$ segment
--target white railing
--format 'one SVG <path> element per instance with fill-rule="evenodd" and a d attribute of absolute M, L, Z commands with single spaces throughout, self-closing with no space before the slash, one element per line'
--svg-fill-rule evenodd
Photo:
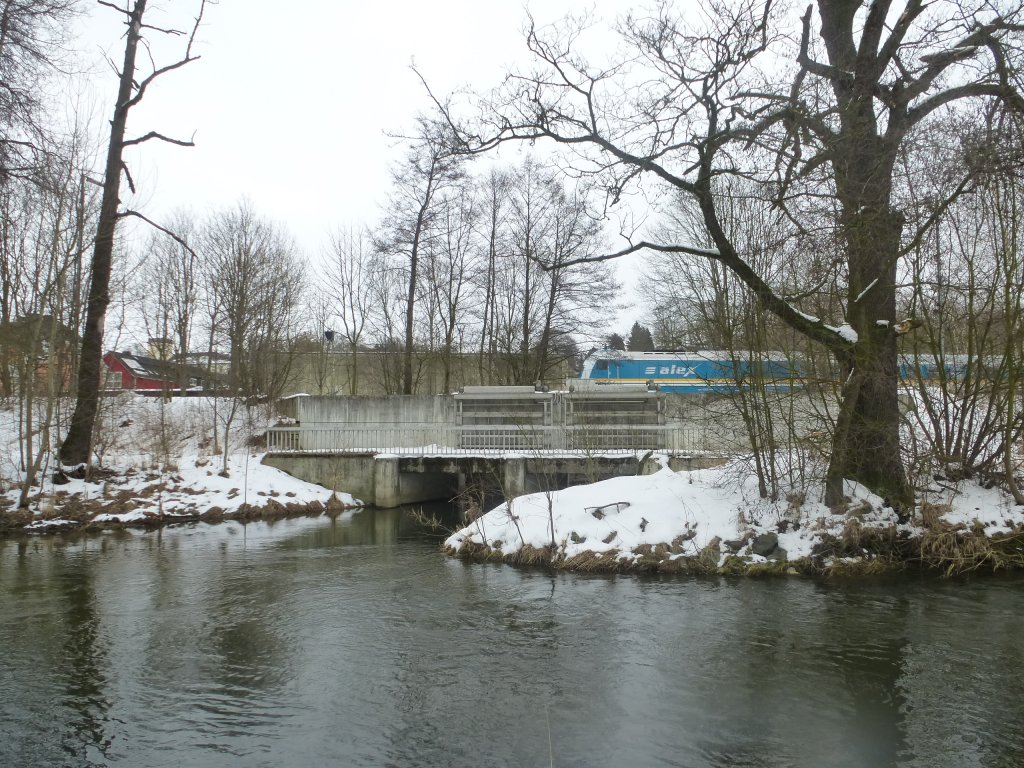
<path fill-rule="evenodd" d="M 538 426 L 519 427 L 500 425 L 404 425 L 400 426 L 319 424 L 269 428 L 267 435 L 267 450 L 275 452 L 316 453 L 399 453 L 405 455 L 434 455 L 533 451 L 587 453 L 629 452 L 651 450 L 667 450 L 675 452 L 698 452 L 715 450 L 711 436 L 703 429 L 671 425 L 634 425 Z"/>

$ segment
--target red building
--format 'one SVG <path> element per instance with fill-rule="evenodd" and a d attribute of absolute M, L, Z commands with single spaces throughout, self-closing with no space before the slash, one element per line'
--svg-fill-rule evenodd
<path fill-rule="evenodd" d="M 106 368 L 103 389 L 110 391 L 124 390 L 141 391 L 178 391 L 183 366 L 175 362 L 121 352 L 110 351 L 102 357 Z M 214 388 L 218 378 L 216 374 L 192 365 L 185 365 L 184 370 L 187 377 L 186 390 L 205 391 Z"/>

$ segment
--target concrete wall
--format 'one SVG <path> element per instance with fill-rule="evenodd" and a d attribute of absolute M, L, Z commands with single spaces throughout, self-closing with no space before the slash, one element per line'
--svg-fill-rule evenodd
<path fill-rule="evenodd" d="M 749 450 L 750 445 L 743 419 L 738 396 L 730 394 L 688 395 L 671 393 L 666 395 L 665 408 L 666 425 L 678 427 L 691 433 L 693 445 L 686 445 L 688 449 L 715 451 Z M 835 413 L 834 404 L 819 393 L 802 389 L 791 392 L 771 393 L 767 395 L 775 421 L 776 437 L 780 442 L 789 438 L 789 424 L 798 437 L 830 430 L 827 411 Z"/>
<path fill-rule="evenodd" d="M 303 392 L 317 395 L 346 394 L 352 392 L 353 362 L 344 342 L 335 342 L 335 347 L 325 353 L 318 351 L 305 351 L 297 353 L 292 358 L 288 386 L 289 392 Z M 356 394 L 376 396 L 391 392 L 398 391 L 401 375 L 402 356 L 400 351 L 385 353 L 373 351 L 360 351 L 356 364 Z M 513 361 L 519 359 L 517 354 L 507 361 L 488 359 L 482 379 L 479 355 L 472 353 L 457 353 L 451 357 L 447 391 L 456 391 L 463 386 L 510 383 L 513 379 Z M 413 381 L 414 393 L 437 394 L 446 391 L 443 361 L 437 353 L 414 352 Z M 553 366 L 544 379 L 549 385 L 560 386 L 564 379 L 575 374 L 567 360 Z"/>
<path fill-rule="evenodd" d="M 458 478 L 437 472 L 400 472 L 399 458 L 368 455 L 267 454 L 262 462 L 305 481 L 315 483 L 334 490 L 346 492 L 370 506 L 390 508 L 418 502 L 450 499 L 454 494 Z"/>
<path fill-rule="evenodd" d="M 436 395 L 387 396 L 351 397 L 337 396 L 296 398 L 296 418 L 302 423 L 330 423 L 351 424 L 404 425 L 426 424 L 433 425 L 451 423 L 453 419 L 453 401 L 450 396 Z"/>
<path fill-rule="evenodd" d="M 375 482 L 375 459 L 373 455 L 353 455 L 335 456 L 291 454 L 267 454 L 263 460 L 264 464 L 274 467 L 302 480 L 320 485 L 333 490 L 346 492 L 368 504 L 373 504 L 376 497 Z"/>

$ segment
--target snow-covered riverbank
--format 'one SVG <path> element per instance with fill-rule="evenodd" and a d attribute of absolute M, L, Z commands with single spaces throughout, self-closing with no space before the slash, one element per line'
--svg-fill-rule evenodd
<path fill-rule="evenodd" d="M 103 462 L 88 478 L 63 475 L 49 463 L 40 468 L 38 483 L 29 490 L 27 508 L 18 509 L 22 460 L 20 455 L 16 414 L 9 410 L 0 411 L 0 529 L 35 532 L 124 525 L 150 526 L 195 520 L 254 519 L 294 515 L 331 513 L 362 505 L 349 494 L 298 480 L 276 469 L 260 464 L 263 454 L 257 439 L 268 423 L 266 412 L 240 409 L 227 420 L 230 403 L 201 397 L 168 401 L 125 394 L 105 401 L 97 432 L 97 447 Z"/>
<path fill-rule="evenodd" d="M 913 561 L 954 570 L 982 565 L 995 567 L 1017 565 L 1024 550 L 1024 507 L 1014 506 L 1009 496 L 994 488 L 985 489 L 966 481 L 956 484 L 936 480 L 913 515 L 903 520 L 879 498 L 856 484 L 848 484 L 849 505 L 843 510 L 831 510 L 819 502 L 820 490 L 813 487 L 785 494 L 778 502 L 761 499 L 748 464 L 738 461 L 717 468 L 677 473 L 664 466 L 653 474 L 616 478 L 560 491 L 527 495 L 497 506 L 448 538 L 444 545 L 449 554 L 470 558 L 588 570 L 653 570 L 665 572 L 832 572 L 884 564 L 894 566 Z"/>

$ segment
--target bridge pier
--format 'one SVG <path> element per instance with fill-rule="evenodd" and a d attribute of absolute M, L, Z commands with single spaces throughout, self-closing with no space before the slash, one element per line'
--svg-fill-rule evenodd
<path fill-rule="evenodd" d="M 374 462 L 373 476 L 374 498 L 371 503 L 376 506 L 387 508 L 393 508 L 401 505 L 401 488 L 399 467 L 397 458 L 378 458 Z"/>
<path fill-rule="evenodd" d="M 526 460 L 521 458 L 510 458 L 504 460 L 503 477 L 503 483 L 502 492 L 506 498 L 512 498 L 526 493 Z"/>

